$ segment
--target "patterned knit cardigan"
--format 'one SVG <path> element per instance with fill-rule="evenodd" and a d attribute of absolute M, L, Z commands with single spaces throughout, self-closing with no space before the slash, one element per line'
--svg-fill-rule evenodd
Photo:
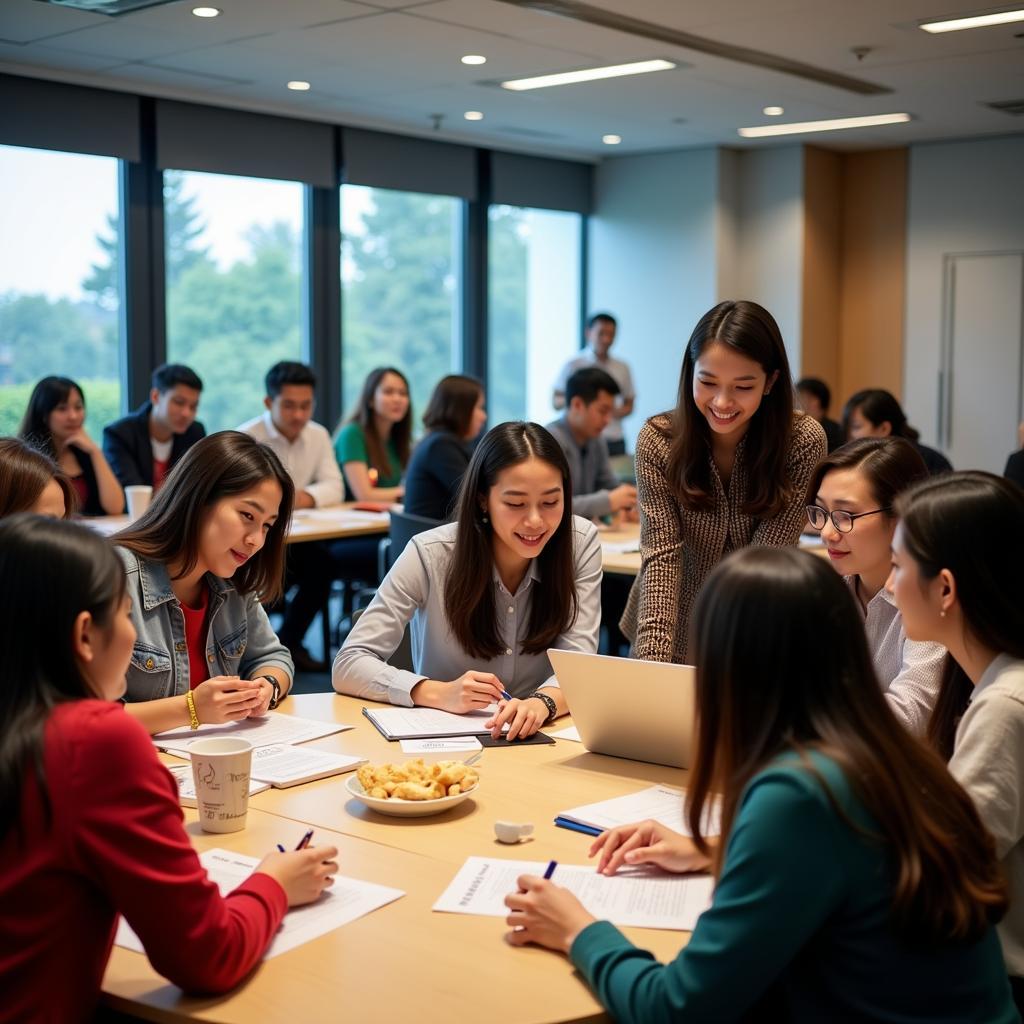
<path fill-rule="evenodd" d="M 687 661 L 689 620 L 695 598 L 708 574 L 728 552 L 748 545 L 779 546 L 793 545 L 798 541 L 805 518 L 805 493 L 812 471 L 826 453 L 826 438 L 820 425 L 810 416 L 796 413 L 785 470 L 792 498 L 777 516 L 759 521 L 743 513 L 742 507 L 747 496 L 748 480 L 743 439 L 737 447 L 729 489 L 726 493 L 709 449 L 715 504 L 706 511 L 683 508 L 666 480 L 670 438 L 653 424 L 668 427 L 664 415 L 648 421 L 640 431 L 636 445 L 636 471 L 641 519 L 641 570 L 632 587 L 621 624 L 624 635 L 633 641 L 632 656 L 646 660 L 682 663 Z"/>

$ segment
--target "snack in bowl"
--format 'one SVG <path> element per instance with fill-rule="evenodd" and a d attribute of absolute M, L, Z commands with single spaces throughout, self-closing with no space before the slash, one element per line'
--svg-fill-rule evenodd
<path fill-rule="evenodd" d="M 479 776 L 475 768 L 468 766 L 463 762 L 449 760 L 426 764 L 421 757 L 399 765 L 388 763 L 381 765 L 363 765 L 357 771 L 357 778 L 366 795 L 378 799 L 394 799 L 416 801 L 434 800 L 467 793 L 477 785 Z"/>

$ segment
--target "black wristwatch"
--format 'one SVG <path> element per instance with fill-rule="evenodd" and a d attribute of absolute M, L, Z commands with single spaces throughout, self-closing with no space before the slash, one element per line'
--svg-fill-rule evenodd
<path fill-rule="evenodd" d="M 269 710 L 273 710 L 277 708 L 282 699 L 281 686 L 278 680 L 269 674 L 265 674 L 260 677 L 267 680 L 272 687 L 273 693 L 269 706 Z"/>
<path fill-rule="evenodd" d="M 557 716 L 558 710 L 555 701 L 549 696 L 539 691 L 534 691 L 528 695 L 526 699 L 534 698 L 539 700 L 544 703 L 548 711 L 548 714 L 544 724 L 553 721 Z"/>

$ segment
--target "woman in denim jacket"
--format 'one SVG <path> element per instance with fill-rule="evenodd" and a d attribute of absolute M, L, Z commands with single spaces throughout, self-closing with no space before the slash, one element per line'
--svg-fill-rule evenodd
<path fill-rule="evenodd" d="M 285 534 L 293 503 L 293 483 L 272 450 L 244 434 L 227 430 L 204 438 L 182 457 L 142 517 L 114 538 L 126 569 L 132 619 L 138 634 L 127 675 L 126 709 L 152 733 L 188 725 L 219 724 L 268 713 L 287 695 L 294 673 L 293 660 L 272 629 L 261 602 L 278 599 L 282 589 Z"/>

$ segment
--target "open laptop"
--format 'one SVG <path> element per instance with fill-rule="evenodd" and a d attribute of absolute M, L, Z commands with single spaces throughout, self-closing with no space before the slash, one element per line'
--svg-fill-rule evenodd
<path fill-rule="evenodd" d="M 687 769 L 693 753 L 695 705 L 695 670 L 692 666 L 644 661 L 577 652 L 550 649 L 547 654 L 583 743 L 588 751 Z"/>

